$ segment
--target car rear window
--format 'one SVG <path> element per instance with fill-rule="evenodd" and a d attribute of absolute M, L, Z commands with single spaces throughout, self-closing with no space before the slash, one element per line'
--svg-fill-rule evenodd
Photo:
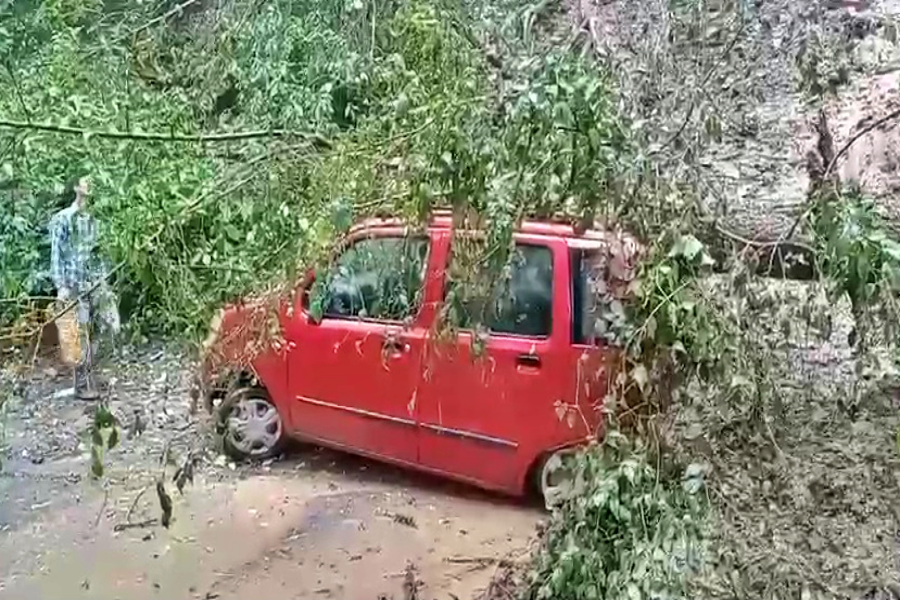
<path fill-rule="evenodd" d="M 312 303 L 320 302 L 324 317 L 355 318 L 394 321 L 400 321 L 413 317 L 418 311 L 422 299 L 424 278 L 427 261 L 428 241 L 424 238 L 402 237 L 378 237 L 359 240 L 344 250 L 328 271 L 324 285 L 314 285 Z"/>
<path fill-rule="evenodd" d="M 570 255 L 571 266 L 572 308 L 572 341 L 576 344 L 594 344 L 603 336 L 596 330 L 601 307 L 600 303 L 601 297 L 605 290 L 605 285 L 603 257 L 598 249 L 572 249 Z"/>
<path fill-rule="evenodd" d="M 480 326 L 494 333 L 539 337 L 550 336 L 552 323 L 553 285 L 553 257 L 549 247 L 531 244 L 517 244 L 508 265 L 490 265 L 490 254 L 482 251 L 480 257 L 474 257 L 470 247 L 461 251 L 461 246 L 473 246 L 473 240 L 467 240 L 463 245 L 455 245 L 451 257 L 445 294 L 445 316 L 451 324 L 461 329 L 474 329 Z"/>

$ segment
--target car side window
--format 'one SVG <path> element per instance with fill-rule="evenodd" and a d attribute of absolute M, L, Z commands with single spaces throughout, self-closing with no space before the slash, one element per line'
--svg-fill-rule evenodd
<path fill-rule="evenodd" d="M 379 237 L 359 240 L 344 250 L 331 267 L 321 282 L 317 280 L 311 293 L 311 306 L 314 313 L 319 312 L 324 318 L 356 318 L 395 321 L 402 321 L 412 317 L 416 314 L 421 303 L 428 248 L 428 239 L 405 237 Z"/>
<path fill-rule="evenodd" d="M 549 247 L 532 244 L 516 244 L 513 254 L 508 264 L 500 270 L 468 265 L 466 259 L 458 258 L 466 254 L 454 252 L 451 257 L 448 282 L 445 292 L 445 315 L 451 324 L 461 329 L 472 329 L 482 326 L 492 332 L 533 337 L 546 337 L 550 335 L 552 323 L 553 285 L 553 257 Z"/>
<path fill-rule="evenodd" d="M 600 299 L 607 293 L 606 282 L 604 276 L 604 263 L 602 253 L 596 249 L 572 249 L 570 253 L 572 296 L 572 341 L 576 344 L 591 345 L 603 340 L 604 322 L 600 317 L 601 310 Z"/>

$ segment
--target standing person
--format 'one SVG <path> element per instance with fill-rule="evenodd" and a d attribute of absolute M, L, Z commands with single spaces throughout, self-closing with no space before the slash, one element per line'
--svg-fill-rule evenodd
<path fill-rule="evenodd" d="M 89 200 L 90 182 L 87 177 L 80 177 L 67 185 L 66 196 L 71 199 L 71 204 L 54 215 L 50 221 L 49 228 L 51 243 L 51 277 L 56 288 L 60 303 L 65 306 L 77 300 L 77 317 L 81 349 L 81 361 L 75 366 L 75 394 L 82 399 L 95 399 L 99 396 L 92 373 L 96 344 L 92 342 L 91 327 L 97 325 L 106 333 L 117 334 L 120 328 L 120 321 L 115 297 L 106 282 L 107 269 L 105 263 L 97 254 L 97 224 L 90 212 Z"/>

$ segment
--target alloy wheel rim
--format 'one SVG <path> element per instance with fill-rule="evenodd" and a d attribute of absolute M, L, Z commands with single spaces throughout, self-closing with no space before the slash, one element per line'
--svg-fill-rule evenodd
<path fill-rule="evenodd" d="M 280 416 L 275 406 L 268 399 L 257 397 L 246 397 L 235 402 L 230 411 L 226 421 L 227 427 L 227 435 L 230 443 L 241 452 L 250 456 L 263 455 L 274 449 L 282 435 L 282 424 Z"/>

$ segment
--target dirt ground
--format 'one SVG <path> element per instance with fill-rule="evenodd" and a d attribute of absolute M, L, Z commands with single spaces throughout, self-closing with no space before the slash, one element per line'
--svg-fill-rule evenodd
<path fill-rule="evenodd" d="M 168 530 L 157 524 L 131 526 L 160 516 L 154 485 L 163 448 L 169 446 L 176 455 L 208 448 L 203 423 L 191 418 L 182 359 L 161 350 L 148 349 L 116 361 L 117 368 L 106 372 L 112 383 L 111 407 L 122 423 L 125 441 L 106 458 L 107 474 L 101 482 L 90 478 L 87 440 L 91 407 L 59 394 L 70 382 L 47 367 L 21 388 L 7 415 L 6 450 L 0 477 L 0 600 L 89 598 L 102 600 L 158 598 L 282 599 L 305 598 L 369 600 L 404 597 L 405 572 L 411 564 L 420 583 L 419 599 L 475 598 L 488 584 L 500 559 L 522 559 L 543 513 L 533 505 L 337 453 L 300 445 L 278 462 L 252 466 L 233 465 L 213 451 L 205 453 L 194 482 L 180 495 L 169 485 L 174 501 L 174 522 Z M 146 429 L 138 434 L 133 419 L 143 422 Z"/>

